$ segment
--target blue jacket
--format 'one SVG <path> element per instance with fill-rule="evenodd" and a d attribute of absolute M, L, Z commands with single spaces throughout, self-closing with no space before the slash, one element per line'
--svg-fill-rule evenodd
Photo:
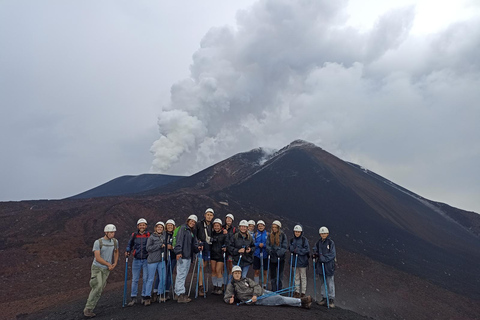
<path fill-rule="evenodd" d="M 254 235 L 255 249 L 254 256 L 260 258 L 260 253 L 263 252 L 263 258 L 267 258 L 268 256 L 266 245 L 267 241 L 268 233 L 265 229 L 263 232 L 257 231 Z M 263 243 L 263 248 L 259 248 L 260 243 Z"/>
<path fill-rule="evenodd" d="M 185 224 L 178 227 L 180 228 L 177 233 L 176 241 L 176 245 L 174 248 L 175 255 L 182 254 L 182 259 L 193 259 L 195 253 L 199 253 L 198 246 L 198 242 L 192 230 L 188 227 L 189 226 Z"/>
<path fill-rule="evenodd" d="M 139 259 L 143 260 L 148 258 L 148 253 L 146 247 L 148 238 L 150 237 L 150 233 L 149 232 L 145 232 L 142 234 L 138 233 L 132 233 L 132 234 L 127 246 L 126 251 L 132 253 L 135 259 Z"/>
<path fill-rule="evenodd" d="M 335 260 L 336 254 L 335 245 L 332 239 L 331 240 L 329 235 L 323 242 L 321 238 L 317 243 L 313 249 L 314 254 L 318 255 L 317 264 L 317 272 L 319 275 L 323 275 L 322 266 L 322 262 L 325 267 L 325 276 L 333 276 L 335 269 Z"/>
<path fill-rule="evenodd" d="M 304 238 L 303 234 L 299 237 L 293 237 L 290 242 L 290 246 L 289 249 L 292 254 L 293 252 L 293 261 L 292 266 L 295 266 L 295 260 L 296 258 L 297 262 L 296 266 L 301 268 L 308 267 L 309 261 L 309 256 L 310 248 L 309 244 L 308 239 Z M 298 255 L 297 259 L 296 255 Z"/>

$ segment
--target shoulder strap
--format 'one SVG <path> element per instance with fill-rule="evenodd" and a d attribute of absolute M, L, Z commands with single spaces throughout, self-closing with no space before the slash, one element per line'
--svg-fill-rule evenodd
<path fill-rule="evenodd" d="M 99 243 L 100 249 L 101 250 L 103 246 L 103 237 L 98 239 Z"/>
<path fill-rule="evenodd" d="M 114 249 L 115 251 L 118 250 L 118 240 L 115 238 L 113 238 L 114 244 Z"/>

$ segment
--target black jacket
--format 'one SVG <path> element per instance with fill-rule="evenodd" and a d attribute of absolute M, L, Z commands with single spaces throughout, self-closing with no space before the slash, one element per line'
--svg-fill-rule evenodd
<path fill-rule="evenodd" d="M 322 264 L 323 262 L 325 269 L 325 276 L 333 276 L 335 269 L 335 262 L 336 252 L 335 245 L 332 239 L 331 240 L 329 235 L 323 242 L 321 238 L 316 244 L 314 248 L 313 247 L 314 254 L 318 255 L 317 263 L 316 265 L 318 275 L 323 275 Z"/>
<path fill-rule="evenodd" d="M 198 247 L 198 243 L 197 239 L 192 231 L 186 224 L 185 224 L 180 226 L 180 228 L 177 233 L 176 244 L 174 248 L 175 255 L 182 254 L 182 259 L 193 259 L 195 253 L 199 253 Z"/>
<path fill-rule="evenodd" d="M 234 265 L 237 265 L 241 255 L 242 256 L 240 263 L 240 267 L 251 265 L 253 262 L 253 256 L 255 248 L 254 240 L 247 231 L 245 234 L 238 232 L 229 238 L 228 249 L 232 256 Z M 243 248 L 247 249 L 249 246 L 252 250 L 248 253 L 244 252 L 245 253 L 240 254 L 238 251 Z"/>
<path fill-rule="evenodd" d="M 212 244 L 210 248 L 210 251 L 211 259 L 217 261 L 222 261 L 223 259 L 223 253 L 222 248 L 227 246 L 227 235 L 223 234 L 223 230 L 222 230 L 218 233 L 214 231 L 213 230 L 212 239 Z"/>

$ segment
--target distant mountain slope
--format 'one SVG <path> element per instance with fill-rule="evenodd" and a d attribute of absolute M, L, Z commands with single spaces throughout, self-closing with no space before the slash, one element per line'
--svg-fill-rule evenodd
<path fill-rule="evenodd" d="M 118 196 L 136 194 L 160 187 L 184 178 L 183 176 L 178 176 L 158 174 L 143 174 L 136 176 L 122 176 L 114 179 L 106 183 L 94 188 L 69 198 L 70 199 L 82 199 L 102 197 L 113 196 Z"/>

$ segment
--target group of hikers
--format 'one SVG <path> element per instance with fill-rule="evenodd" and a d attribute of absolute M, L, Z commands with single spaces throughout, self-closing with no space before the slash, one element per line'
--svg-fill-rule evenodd
<path fill-rule="evenodd" d="M 306 271 L 309 264 L 310 254 L 309 240 L 303 234 L 302 225 L 296 225 L 293 230 L 293 236 L 288 242 L 288 237 L 282 230 L 282 224 L 279 220 L 272 221 L 270 232 L 267 232 L 265 221 L 241 220 L 235 228 L 233 214 L 226 214 L 224 224 L 220 218 L 215 218 L 213 209 L 207 208 L 201 221 L 193 214 L 188 217 L 185 223 L 177 227 L 173 219 L 156 222 L 153 233 L 147 232 L 147 220 L 142 218 L 137 221 L 137 231 L 132 234 L 128 242 L 125 253 L 127 264 L 129 257 L 133 257 L 130 302 L 125 302 L 126 288 L 124 294 L 124 306 L 133 306 L 140 303 L 147 306 L 154 302 L 165 302 L 171 298 L 179 303 L 189 303 L 194 274 L 196 274 L 195 296 L 207 296 L 208 280 L 204 275 L 204 270 L 210 264 L 212 288 L 210 293 L 224 296 L 224 301 L 229 304 L 286 305 L 310 308 L 312 301 L 311 296 L 306 295 L 307 281 Z M 112 224 L 107 224 L 104 229 L 105 236 L 96 240 L 93 246 L 94 258 L 91 269 L 90 292 L 84 311 L 84 317 L 95 317 L 93 311 L 101 295 L 110 271 L 116 267 L 119 259 L 118 241 L 114 237 L 117 228 Z M 319 230 L 320 238 L 312 249 L 314 273 L 319 275 L 322 300 L 316 302 L 320 305 L 334 308 L 335 291 L 334 276 L 336 251 L 334 242 L 329 236 L 329 229 L 323 226 Z M 290 254 L 289 287 L 284 286 L 284 270 L 288 255 L 287 250 Z M 194 264 L 189 290 L 186 290 L 186 279 L 192 263 Z M 143 280 L 141 295 L 141 300 L 137 299 L 140 275 Z M 251 266 L 253 267 L 253 279 L 246 277 Z"/>

